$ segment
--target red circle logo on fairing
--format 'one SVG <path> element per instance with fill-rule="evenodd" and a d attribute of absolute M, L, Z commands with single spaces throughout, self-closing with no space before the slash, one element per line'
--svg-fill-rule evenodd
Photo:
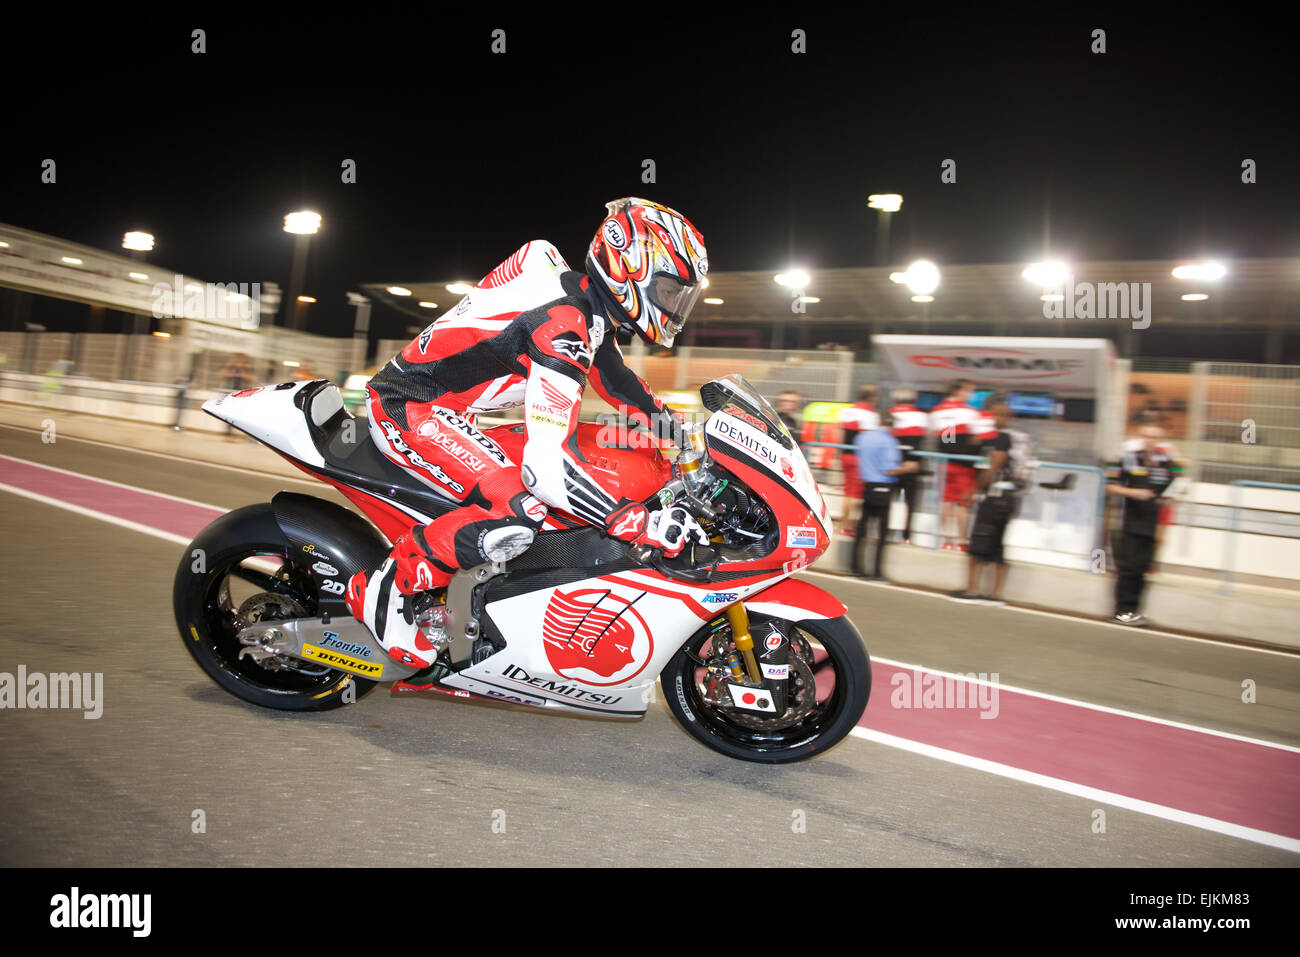
<path fill-rule="evenodd" d="M 633 606 L 641 595 L 628 598 L 609 589 L 582 589 L 566 593 L 555 591 L 548 604 L 543 619 L 543 645 L 550 665 L 557 674 L 589 685 L 606 686 L 624 683 L 643 671 L 653 652 L 653 639 L 645 622 Z"/>

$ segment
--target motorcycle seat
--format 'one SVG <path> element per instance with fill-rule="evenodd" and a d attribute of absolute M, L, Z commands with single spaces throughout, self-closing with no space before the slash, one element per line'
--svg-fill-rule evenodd
<path fill-rule="evenodd" d="M 338 388 L 327 380 L 318 380 L 305 385 L 295 397 L 295 402 L 302 411 L 312 439 L 323 461 L 320 471 L 327 477 L 347 486 L 358 488 L 375 496 L 407 505 L 432 518 L 459 507 L 459 502 L 438 493 L 383 455 L 372 441 L 367 421 L 353 416 L 345 407 Z"/>

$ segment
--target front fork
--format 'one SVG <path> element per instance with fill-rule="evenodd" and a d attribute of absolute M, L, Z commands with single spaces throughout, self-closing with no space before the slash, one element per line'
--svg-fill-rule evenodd
<path fill-rule="evenodd" d="M 725 615 L 730 627 L 732 642 L 737 650 L 730 654 L 726 662 L 733 681 L 755 688 L 767 688 L 771 696 L 770 701 L 758 694 L 758 710 L 783 714 L 786 706 L 790 674 L 790 647 L 788 637 L 774 625 L 769 627 L 762 651 L 764 663 L 760 666 L 747 612 L 742 602 L 736 602 L 726 608 Z M 743 694 L 737 703 L 756 698 L 752 694 L 747 697 Z"/>
<path fill-rule="evenodd" d="M 733 660 L 728 663 L 734 679 L 742 679 L 747 674 L 750 681 L 756 685 L 761 683 L 763 679 L 754 650 L 754 644 L 750 632 L 747 612 L 742 602 L 738 601 L 727 607 L 725 613 L 731 628 L 733 642 L 743 660 L 743 670 L 740 661 Z"/>

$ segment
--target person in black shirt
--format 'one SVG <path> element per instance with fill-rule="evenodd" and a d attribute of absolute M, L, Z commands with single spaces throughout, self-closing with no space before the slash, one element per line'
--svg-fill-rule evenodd
<path fill-rule="evenodd" d="M 1174 478 L 1172 461 L 1161 446 L 1162 431 L 1156 426 L 1143 426 L 1138 437 L 1125 443 L 1118 462 L 1111 463 L 1107 470 L 1107 493 L 1121 499 L 1119 571 L 1115 595 L 1115 613 L 1111 620 L 1126 625 L 1143 626 L 1147 620 L 1138 612 L 1146 576 L 1154 561 L 1157 528 L 1160 508 L 1166 503 L 1164 495 Z"/>
<path fill-rule="evenodd" d="M 1003 541 L 1007 526 L 1019 509 L 1019 499 L 1026 483 L 1019 473 L 1024 466 L 1023 460 L 1028 454 L 1027 437 L 1008 428 L 1013 414 L 1003 396 L 995 395 L 988 399 L 986 407 L 996 426 L 996 433 L 981 444 L 980 454 L 988 458 L 988 466 L 979 473 L 975 491 L 969 500 L 982 496 L 976 512 L 968 553 L 968 582 L 965 590 L 954 592 L 949 596 L 958 600 L 991 604 L 1004 604 L 1003 592 L 1008 570 L 1003 551 Z M 980 590 L 985 569 L 991 565 L 994 570 L 993 592 L 984 595 Z"/>

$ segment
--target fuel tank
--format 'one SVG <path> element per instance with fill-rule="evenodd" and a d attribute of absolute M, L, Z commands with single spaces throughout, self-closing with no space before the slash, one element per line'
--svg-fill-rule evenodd
<path fill-rule="evenodd" d="M 634 448 L 614 445 L 599 436 L 607 427 L 596 423 L 579 423 L 576 434 L 578 449 L 587 463 L 587 470 L 616 501 L 624 498 L 640 502 L 650 497 L 672 479 L 671 463 L 658 449 L 654 440 L 637 432 L 619 436 L 626 441 L 644 442 L 646 447 Z M 525 437 L 525 425 L 518 424 L 501 426 L 485 430 L 485 434 L 497 442 L 513 462 L 521 462 Z"/>

